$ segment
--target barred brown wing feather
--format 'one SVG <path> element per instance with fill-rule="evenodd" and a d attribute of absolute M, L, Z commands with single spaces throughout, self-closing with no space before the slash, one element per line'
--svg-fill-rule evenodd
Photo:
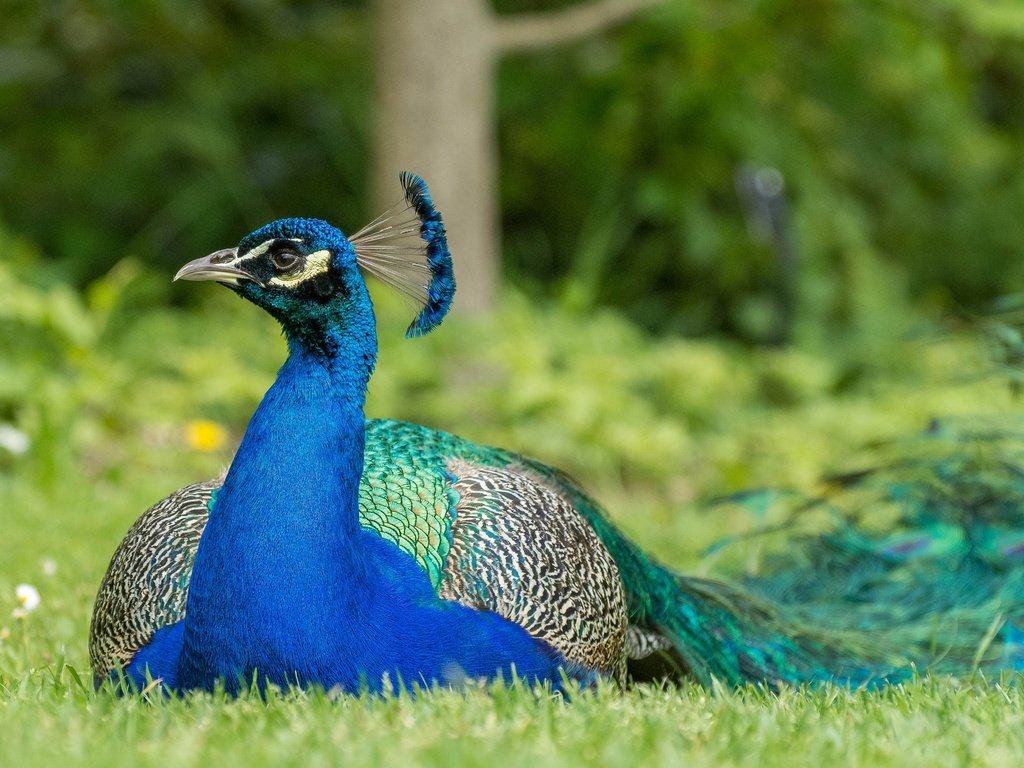
<path fill-rule="evenodd" d="M 189 582 L 196 550 L 207 521 L 210 498 L 224 480 L 218 479 L 182 488 L 151 507 L 131 527 L 112 557 L 96 598 L 90 630 L 90 660 L 96 680 L 104 678 L 117 668 L 127 665 L 138 650 L 148 643 L 159 628 L 176 623 L 184 617 Z"/>
<path fill-rule="evenodd" d="M 439 591 L 440 597 L 494 612 L 522 626 L 530 634 L 549 643 L 569 661 L 620 678 L 624 675 L 627 620 L 625 592 L 616 564 L 592 528 L 563 495 L 526 469 L 488 467 L 454 459 L 447 465 L 459 497 L 452 526 L 452 542 Z"/>

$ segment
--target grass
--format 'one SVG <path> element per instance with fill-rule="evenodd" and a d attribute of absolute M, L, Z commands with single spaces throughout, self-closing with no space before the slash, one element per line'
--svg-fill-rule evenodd
<path fill-rule="evenodd" d="M 91 690 L 86 644 L 93 595 L 112 550 L 134 516 L 171 489 L 218 472 L 280 357 L 280 347 L 263 342 L 273 328 L 242 306 L 217 299 L 204 317 L 154 310 L 84 350 L 74 346 L 59 359 L 18 374 L 41 383 L 24 394 L 22 426 L 34 439 L 31 453 L 0 462 L 0 626 L 10 633 L 0 643 L 0 765 L 312 766 L 721 765 L 1013 765 L 1024 761 L 1023 693 L 1013 680 L 935 678 L 873 692 L 830 688 L 815 691 L 707 690 L 691 685 L 584 692 L 567 703 L 546 693 L 517 687 L 376 699 L 293 692 L 259 700 L 196 696 L 183 700 L 121 698 Z M 943 345 L 890 355 L 904 367 L 897 381 L 873 377 L 851 392 L 837 393 L 835 362 L 793 353 L 749 354 L 690 343 L 650 341 L 606 318 L 593 318 L 584 333 L 574 318 L 534 318 L 515 309 L 498 324 L 405 348 L 386 342 L 370 406 L 375 413 L 420 416 L 471 437 L 527 450 L 579 474 L 633 537 L 668 561 L 698 572 L 711 567 L 698 554 L 711 541 L 754 524 L 748 513 L 705 509 L 700 500 L 750 484 L 805 485 L 825 469 L 851 465 L 854 445 L 919 428 L 935 413 L 1010 413 L 1015 403 L 999 383 L 961 384 L 946 376 L 963 365 L 964 346 Z M 180 424 L 213 418 L 229 436 L 226 446 L 191 443 Z M 37 586 L 43 603 L 22 621 L 9 617 L 17 583 Z M 489 415 L 451 410 L 468 402 Z M 460 370 L 457 379 L 423 371 Z M 610 370 L 613 360 L 629 360 L 626 370 Z M 210 311 L 221 319 L 210 339 Z M 492 369 L 472 368 L 473 361 L 488 360 Z"/>
<path fill-rule="evenodd" d="M 710 692 L 692 685 L 675 688 L 642 687 L 623 693 L 608 688 L 577 696 L 568 704 L 543 692 L 501 687 L 461 694 L 437 691 L 415 698 L 366 699 L 299 693 L 233 701 L 205 694 L 182 701 L 118 699 L 83 686 L 69 667 L 25 675 L 13 689 L 0 690 L 0 738 L 6 765 L 157 766 L 237 765 L 256 766 L 375 766 L 746 765 L 997 766 L 1018 764 L 1024 749 L 1024 717 L 1021 688 L 992 683 L 932 679 L 872 693 L 833 688 L 813 692 L 789 690 L 776 694 L 752 689 Z"/>

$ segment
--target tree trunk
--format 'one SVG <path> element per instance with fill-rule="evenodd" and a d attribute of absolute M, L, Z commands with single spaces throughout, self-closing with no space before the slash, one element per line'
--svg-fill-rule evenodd
<path fill-rule="evenodd" d="M 375 0 L 376 128 L 372 186 L 373 199 L 380 208 L 392 205 L 399 198 L 398 171 L 410 170 L 424 177 L 445 220 L 458 284 L 456 304 L 462 311 L 481 312 L 494 306 L 498 283 L 498 239 L 493 78 L 494 51 L 490 10 L 482 0 Z"/>
<path fill-rule="evenodd" d="M 494 82 L 494 62 L 505 53 L 524 52 L 576 41 L 619 23 L 665 0 L 591 0 L 552 12 L 494 16 L 487 0 L 373 0 L 376 89 L 376 127 L 371 196 L 378 207 L 385 208 L 397 201 L 397 173 L 411 169 L 425 178 L 445 219 L 459 287 L 455 302 L 461 311 L 482 312 L 495 305 L 500 268 Z"/>

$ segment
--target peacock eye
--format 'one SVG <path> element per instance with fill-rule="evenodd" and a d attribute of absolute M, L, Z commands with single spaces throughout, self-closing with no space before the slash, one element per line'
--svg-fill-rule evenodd
<path fill-rule="evenodd" d="M 282 273 L 290 271 L 296 268 L 300 263 L 302 259 L 301 255 L 291 250 L 280 250 L 271 253 L 271 261 L 274 267 L 277 271 Z"/>

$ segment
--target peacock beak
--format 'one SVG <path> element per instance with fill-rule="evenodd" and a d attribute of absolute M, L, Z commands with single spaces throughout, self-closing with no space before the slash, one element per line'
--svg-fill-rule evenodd
<path fill-rule="evenodd" d="M 206 256 L 192 261 L 183 266 L 176 274 L 172 280 L 214 281 L 231 285 L 237 285 L 240 280 L 249 280 L 263 286 L 263 282 L 238 266 L 238 248 L 230 248 L 217 251 Z"/>

